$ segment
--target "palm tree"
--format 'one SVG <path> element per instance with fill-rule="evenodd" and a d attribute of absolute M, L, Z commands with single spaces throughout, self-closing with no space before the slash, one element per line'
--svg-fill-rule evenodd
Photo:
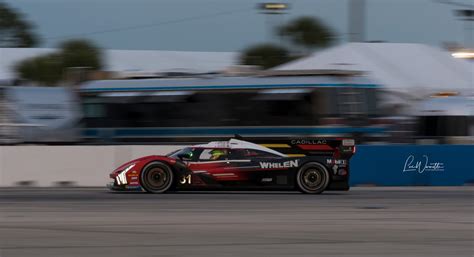
<path fill-rule="evenodd" d="M 321 48 L 329 46 L 334 41 L 335 37 L 331 29 L 322 22 L 316 18 L 306 16 L 297 18 L 291 21 L 287 24 L 282 26 L 278 29 L 278 34 L 296 46 L 305 48 L 304 49 L 308 52 L 316 48 Z"/>
<path fill-rule="evenodd" d="M 4 3 L 0 2 L 0 47 L 32 47 L 37 45 L 39 41 L 36 35 L 32 31 L 32 25 L 23 18 L 21 14 L 17 12 Z"/>

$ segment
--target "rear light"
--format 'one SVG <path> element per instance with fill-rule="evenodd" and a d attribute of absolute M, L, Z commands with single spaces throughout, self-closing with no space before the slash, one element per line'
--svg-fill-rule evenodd
<path fill-rule="evenodd" d="M 356 152 L 356 148 L 355 144 L 352 148 L 352 154 L 355 154 Z"/>
<path fill-rule="evenodd" d="M 343 139 L 342 141 L 342 145 L 345 146 L 354 146 L 355 144 L 355 140 L 353 139 Z"/>

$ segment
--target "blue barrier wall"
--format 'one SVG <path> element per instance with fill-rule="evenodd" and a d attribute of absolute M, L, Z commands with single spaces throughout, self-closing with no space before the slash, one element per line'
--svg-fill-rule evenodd
<path fill-rule="evenodd" d="M 474 183 L 474 145 L 413 145 L 387 146 L 359 145 L 356 153 L 350 162 L 351 176 L 350 181 L 351 185 L 370 184 L 381 186 L 397 186 L 420 185 L 443 186 L 456 186 Z"/>

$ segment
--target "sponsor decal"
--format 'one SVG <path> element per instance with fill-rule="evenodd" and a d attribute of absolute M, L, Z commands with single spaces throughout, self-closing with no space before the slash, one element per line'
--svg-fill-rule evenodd
<path fill-rule="evenodd" d="M 327 144 L 327 141 L 323 139 L 319 140 L 312 140 L 298 139 L 294 139 L 296 140 L 291 140 L 291 144 L 295 145 L 296 144 L 313 144 L 317 145 L 318 144 Z"/>
<path fill-rule="evenodd" d="M 341 165 L 343 166 L 347 164 L 347 160 L 343 159 L 335 159 L 337 160 L 331 159 L 327 159 L 326 162 L 329 165 Z"/>
<path fill-rule="evenodd" d="M 415 155 L 409 155 L 405 161 L 403 168 L 403 173 L 408 172 L 416 172 L 420 174 L 421 174 L 428 171 L 435 172 L 440 171 L 444 171 L 445 167 L 444 163 L 440 162 L 434 162 L 430 161 L 428 155 L 423 155 L 419 158 L 415 158 Z"/>
<path fill-rule="evenodd" d="M 289 161 L 276 163 L 272 162 L 261 162 L 259 163 L 261 168 L 264 169 L 284 168 L 286 168 L 298 167 L 299 166 L 298 161 L 299 160 L 291 160 Z"/>

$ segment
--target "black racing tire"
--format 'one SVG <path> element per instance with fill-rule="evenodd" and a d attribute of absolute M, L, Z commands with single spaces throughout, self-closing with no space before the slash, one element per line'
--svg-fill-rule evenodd
<path fill-rule="evenodd" d="M 296 177 L 297 186 L 300 191 L 304 193 L 313 194 L 320 194 L 326 189 L 329 184 L 330 180 L 330 174 L 325 166 L 317 162 L 310 162 L 302 166 L 298 171 Z"/>
<path fill-rule="evenodd" d="M 155 161 L 148 164 L 143 168 L 141 173 L 140 180 L 142 186 L 146 192 L 153 193 L 163 193 L 170 189 L 173 184 L 174 176 L 172 169 L 166 164 L 158 161 Z"/>

